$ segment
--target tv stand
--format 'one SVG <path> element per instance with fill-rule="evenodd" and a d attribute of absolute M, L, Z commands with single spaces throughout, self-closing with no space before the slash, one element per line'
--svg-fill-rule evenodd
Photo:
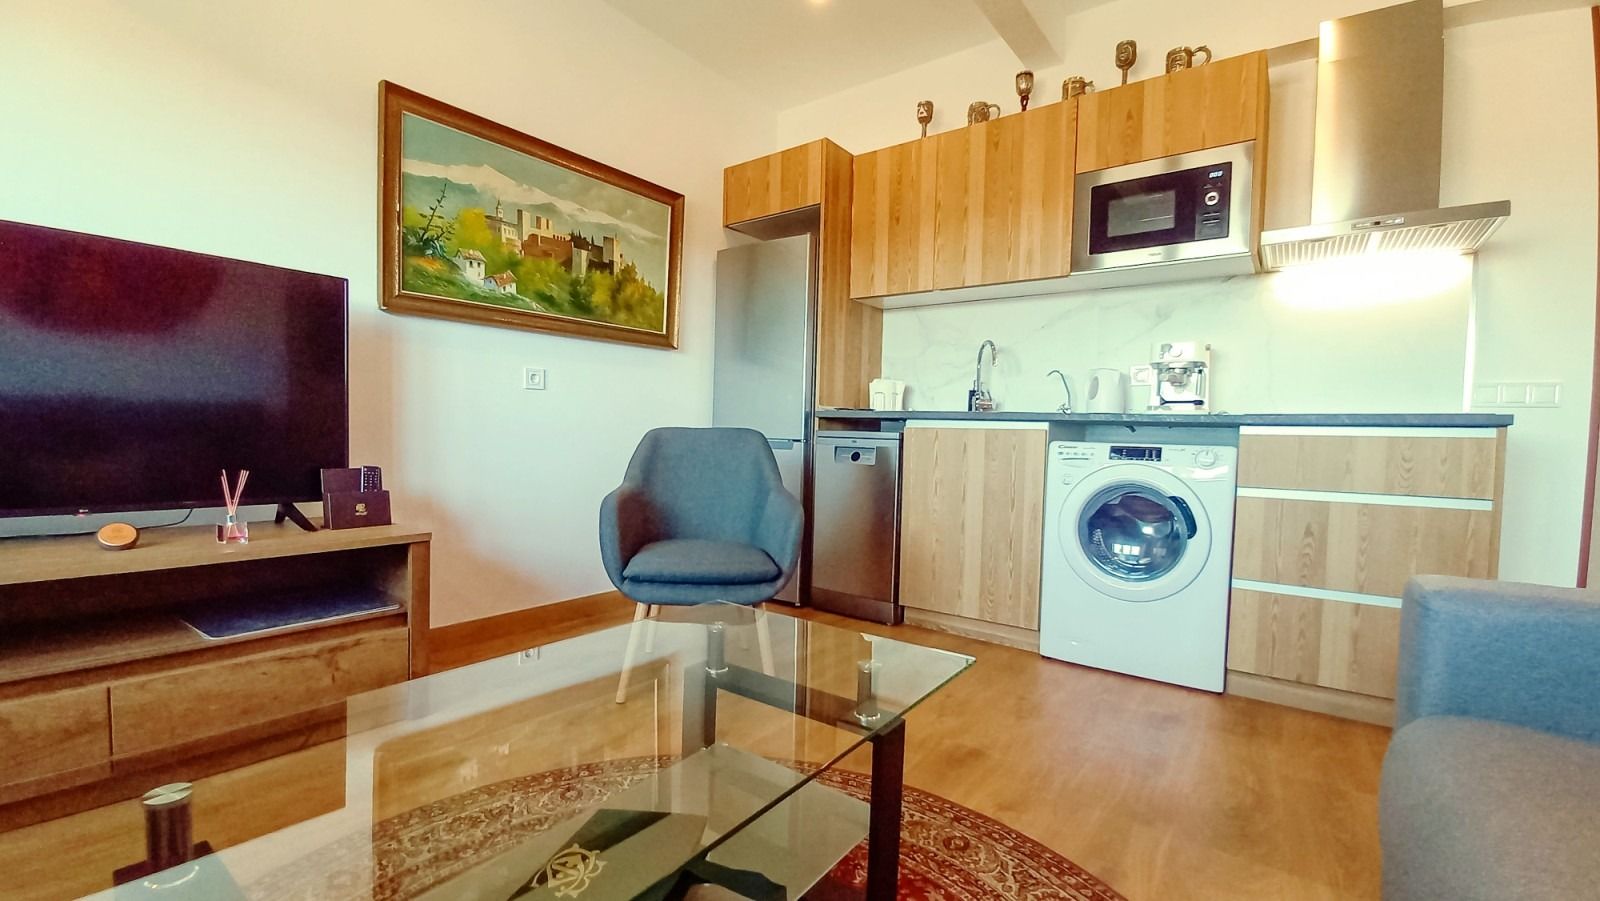
<path fill-rule="evenodd" d="M 307 532 L 318 532 L 318 527 L 302 512 L 292 503 L 279 503 L 274 518 L 274 524 L 282 524 L 286 519 Z"/>
<path fill-rule="evenodd" d="M 0 832 L 136 797 L 154 786 L 205 776 L 344 736 L 347 698 L 427 671 L 429 533 L 391 525 L 307 533 L 292 525 L 256 522 L 245 544 L 218 544 L 213 525 L 147 530 L 133 549 L 108 553 L 91 536 L 7 539 L 0 543 Z M 209 627 L 218 619 L 261 627 L 245 631 Z"/>

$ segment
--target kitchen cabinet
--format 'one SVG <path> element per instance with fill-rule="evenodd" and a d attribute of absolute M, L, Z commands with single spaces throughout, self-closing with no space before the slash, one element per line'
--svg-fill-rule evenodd
<path fill-rule="evenodd" d="M 1079 97 L 1076 152 L 1076 172 L 1086 172 L 1250 140 L 1265 141 L 1267 130 L 1269 95 L 1266 52 L 1256 52 L 1219 60 L 1200 66 Z M 1257 171 L 1264 171 L 1266 155 L 1264 148 L 1257 147 Z"/>
<path fill-rule="evenodd" d="M 934 136 L 855 156 L 850 265 L 850 296 L 863 297 L 928 291 L 934 289 L 935 235 L 935 196 L 938 138 Z"/>
<path fill-rule="evenodd" d="M 724 172 L 723 223 L 725 227 L 735 227 L 743 223 L 820 204 L 823 198 L 825 181 L 825 158 L 832 141 L 819 140 L 725 168 Z"/>
<path fill-rule="evenodd" d="M 1497 577 L 1505 454 L 1505 429 L 1244 429 L 1241 434 L 1228 652 L 1228 692 L 1380 722 L 1393 715 L 1402 593 L 1412 575 L 1436 574 L 1488 579 Z"/>
<path fill-rule="evenodd" d="M 899 595 L 907 621 L 964 633 L 1022 647 L 1037 648 L 1044 485 L 1048 432 L 1041 424 L 1021 428 L 981 427 L 970 428 L 908 426 L 903 437 L 900 572 Z"/>
<path fill-rule="evenodd" d="M 881 375 L 881 311 L 851 301 L 852 204 L 854 157 L 832 141 L 822 139 L 724 169 L 723 226 L 763 239 L 813 232 L 817 247 L 816 405 L 827 407 L 866 407 L 869 381 Z"/>
<path fill-rule="evenodd" d="M 1076 102 L 1063 102 L 942 134 L 937 137 L 938 179 L 935 190 L 934 287 L 941 290 L 1065 276 L 1070 268 L 1070 234 L 1073 202 Z"/>
<path fill-rule="evenodd" d="M 1077 103 L 1065 101 L 855 157 L 851 296 L 866 298 L 973 287 L 1063 276 L 1069 271 Z"/>

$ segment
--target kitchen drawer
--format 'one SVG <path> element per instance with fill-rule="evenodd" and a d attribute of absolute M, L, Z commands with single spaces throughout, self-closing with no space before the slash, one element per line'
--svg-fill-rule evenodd
<path fill-rule="evenodd" d="M 1394 698 L 1401 611 L 1396 607 L 1335 601 L 1237 589 L 1232 592 L 1229 625 L 1228 666 L 1231 670 L 1384 698 Z"/>
<path fill-rule="evenodd" d="M 1449 437 L 1346 435 L 1241 434 L 1238 484 L 1242 487 L 1291 489 L 1488 500 L 1499 497 L 1504 441 L 1504 430 L 1484 430 L 1483 437 Z"/>
<path fill-rule="evenodd" d="M 10 797 L 4 788 L 56 775 L 88 770 L 91 776 L 109 773 L 110 745 L 110 721 L 106 686 L 100 685 L 49 693 L 0 702 L 0 798 Z"/>
<path fill-rule="evenodd" d="M 115 683 L 110 688 L 111 752 L 118 758 L 180 745 L 341 702 L 348 696 L 406 680 L 408 671 L 408 630 L 397 627 L 216 661 Z"/>
<path fill-rule="evenodd" d="M 1295 500 L 1241 495 L 1236 500 L 1233 577 L 1238 579 L 1398 598 L 1412 575 L 1437 574 L 1491 579 L 1497 570 L 1497 510 Z"/>

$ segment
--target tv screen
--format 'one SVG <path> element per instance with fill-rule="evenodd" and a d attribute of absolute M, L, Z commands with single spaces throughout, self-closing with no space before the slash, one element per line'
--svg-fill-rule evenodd
<path fill-rule="evenodd" d="M 244 505 L 305 501 L 320 498 L 319 469 L 348 465 L 348 406 L 346 372 L 347 284 L 343 279 L 49 228 L 0 221 L 0 516 L 147 510 L 222 505 L 220 471 L 250 470 Z"/>

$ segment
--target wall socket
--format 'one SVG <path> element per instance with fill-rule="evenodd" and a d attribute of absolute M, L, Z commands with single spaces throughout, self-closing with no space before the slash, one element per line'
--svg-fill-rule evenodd
<path fill-rule="evenodd" d="M 547 388 L 546 373 L 545 368 L 525 367 L 523 371 L 522 386 L 525 390 L 543 390 Z"/>
<path fill-rule="evenodd" d="M 1472 395 L 1472 407 L 1477 408 L 1500 408 L 1529 407 L 1552 408 L 1560 406 L 1561 382 L 1497 382 L 1493 383 L 1480 383 L 1473 386 Z"/>

